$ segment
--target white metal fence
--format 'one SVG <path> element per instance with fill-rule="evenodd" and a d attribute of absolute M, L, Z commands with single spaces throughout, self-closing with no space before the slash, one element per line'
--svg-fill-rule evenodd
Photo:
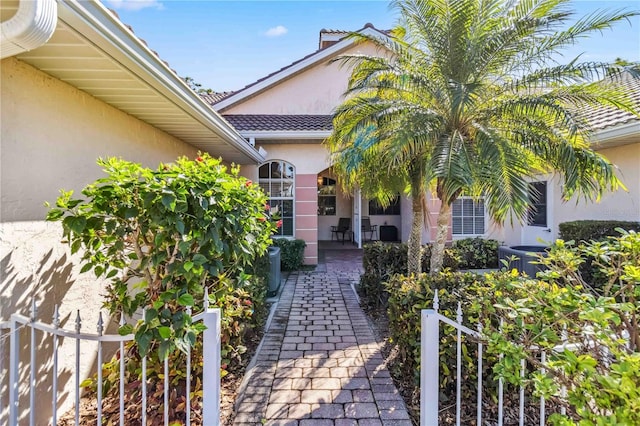
<path fill-rule="evenodd" d="M 79 310 L 76 314 L 74 331 L 61 328 L 57 305 L 51 325 L 38 320 L 36 304 L 33 300 L 30 317 L 14 313 L 8 322 L 0 324 L 0 357 L 6 353 L 6 342 L 8 337 L 9 367 L 8 395 L 9 426 L 16 426 L 27 421 L 19 418 L 21 412 L 28 412 L 28 424 L 32 426 L 36 424 L 36 399 L 50 398 L 52 418 L 49 424 L 56 425 L 58 421 L 59 399 L 58 378 L 60 373 L 59 366 L 59 349 L 63 339 L 72 339 L 75 344 L 74 397 L 74 425 L 80 425 L 81 375 L 81 347 L 84 342 L 95 342 L 97 349 L 95 356 L 97 367 L 97 424 L 102 424 L 103 386 L 103 347 L 105 343 L 119 344 L 119 424 L 123 426 L 125 422 L 125 342 L 134 340 L 134 335 L 104 334 L 105 328 L 101 313 L 96 326 L 96 333 L 87 333 L 82 331 L 82 320 Z M 203 332 L 202 383 L 202 425 L 219 424 L 220 412 L 220 348 L 221 314 L 219 309 L 209 308 L 208 298 L 205 294 L 204 311 L 192 317 L 194 322 L 202 321 L 207 329 Z M 147 357 L 143 357 L 141 363 L 141 425 L 147 425 Z M 187 352 L 186 359 L 185 398 L 186 424 L 190 426 L 192 417 L 190 400 L 192 376 L 191 367 L 191 354 Z M 169 425 L 169 361 L 167 356 L 163 363 L 164 372 L 163 394 L 164 402 L 163 423 Z M 42 372 L 39 366 L 50 366 L 52 379 L 50 395 L 37 394 L 37 381 Z M 36 333 L 43 333 L 53 340 L 51 353 L 44 354 L 37 346 Z M 30 341 L 27 345 L 21 344 L 20 333 L 24 328 L 28 329 Z M 29 407 L 20 407 L 21 393 L 28 389 Z M 29 351 L 28 359 L 21 359 L 21 350 L 27 346 Z M 0 411 L 5 410 L 6 400 L 4 396 L 0 399 Z M 3 375 L 6 379 L 5 362 L 1 358 L 0 366 Z M 124 325 L 124 318 L 119 322 Z"/>
<path fill-rule="evenodd" d="M 433 303 L 433 309 L 426 309 L 421 311 L 421 340 L 420 385 L 421 389 L 420 412 L 420 426 L 435 426 L 439 424 L 440 366 L 439 354 L 440 350 L 440 322 L 444 323 L 456 329 L 456 399 L 455 403 L 456 411 L 456 425 L 460 426 L 462 410 L 461 391 L 463 379 L 462 358 L 462 352 L 463 336 L 469 336 L 477 339 L 477 349 L 476 420 L 475 425 L 482 425 L 483 413 L 482 399 L 483 391 L 483 349 L 482 328 L 480 324 L 475 331 L 463 325 L 463 315 L 460 302 L 458 305 L 456 319 L 453 320 L 439 313 L 439 302 L 437 291 Z M 503 379 L 499 378 L 497 393 L 498 402 L 497 413 L 497 426 L 504 426 L 504 386 Z M 525 389 L 521 386 L 519 390 L 518 424 L 525 426 Z M 543 398 L 539 398 L 539 425 L 544 426 L 546 419 L 546 402 Z M 520 366 L 520 376 L 524 378 L 527 366 L 523 359 Z M 539 352 L 540 363 L 544 365 L 546 358 L 546 352 Z M 553 350 L 571 349 L 574 345 L 565 344 Z M 566 407 L 560 406 L 560 413 L 565 415 Z M 562 396 L 566 393 L 566 388 L 561 387 Z"/>

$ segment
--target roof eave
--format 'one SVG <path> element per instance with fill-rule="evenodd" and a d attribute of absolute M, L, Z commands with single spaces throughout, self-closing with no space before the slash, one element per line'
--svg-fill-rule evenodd
<path fill-rule="evenodd" d="M 633 137 L 640 139 L 640 120 L 635 120 L 631 122 L 605 128 L 594 133 L 592 140 L 592 145 L 599 147 L 603 147 L 617 145 Z M 638 140 L 629 140 L 628 143 L 638 142 Z"/>
<path fill-rule="evenodd" d="M 59 3 L 59 17 L 70 26 L 82 30 L 82 34 L 106 52 L 116 55 L 127 68 L 169 100 L 245 156 L 250 162 L 259 163 L 264 161 L 264 157 L 244 140 L 240 134 L 222 118 L 203 100 L 156 55 L 145 45 L 117 18 L 98 2 L 67 0 Z M 200 148 L 195 144 L 191 145 Z"/>

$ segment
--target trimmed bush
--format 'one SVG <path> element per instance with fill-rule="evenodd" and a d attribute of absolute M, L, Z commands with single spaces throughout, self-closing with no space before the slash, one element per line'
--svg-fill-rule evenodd
<path fill-rule="evenodd" d="M 304 240 L 298 239 L 274 238 L 273 243 L 274 246 L 280 247 L 281 251 L 280 255 L 281 257 L 281 269 L 287 271 L 292 271 L 300 269 L 304 262 L 304 251 L 306 244 Z"/>
<path fill-rule="evenodd" d="M 627 231 L 633 230 L 637 232 L 640 231 L 640 222 L 604 220 L 578 220 L 576 221 L 564 222 L 559 225 L 559 234 L 560 238 L 566 241 L 575 241 L 576 243 L 592 241 L 599 241 L 611 236 L 617 236 L 620 234 L 616 230 L 618 227 Z"/>
<path fill-rule="evenodd" d="M 460 260 L 459 269 L 477 269 L 498 268 L 498 252 L 499 242 L 495 240 L 476 237 L 457 240 L 453 243 L 452 249 L 457 255 Z"/>
<path fill-rule="evenodd" d="M 391 243 L 375 242 L 364 246 L 363 252 L 363 263 L 364 273 L 360 279 L 359 289 L 365 304 L 376 307 L 386 306 L 387 293 L 384 284 L 391 277 L 396 274 L 404 274 L 407 270 L 407 258 L 408 246 L 403 243 Z M 459 260 L 454 251 L 450 249 L 445 249 L 444 262 L 444 268 L 457 271 Z M 422 245 L 422 272 L 428 272 L 430 267 L 431 245 Z"/>
<path fill-rule="evenodd" d="M 640 235 L 632 231 L 606 240 L 573 247 L 560 241 L 551 247 L 548 257 L 543 260 L 548 269 L 536 279 L 520 276 L 514 271 L 502 271 L 480 276 L 467 273 L 444 272 L 434 276 L 423 274 L 407 277 L 395 274 L 387 283 L 389 328 L 397 356 L 392 367 L 396 371 L 400 370 L 404 377 L 414 377 L 416 386 L 419 381 L 421 309 L 432 309 L 434 292 L 438 288 L 440 313 L 453 320 L 456 316 L 457 304 L 461 304 L 464 325 L 476 331 L 481 323 L 484 346 L 483 367 L 485 404 L 495 401 L 497 378 L 504 379 L 505 407 L 516 406 L 520 386 L 524 384 L 529 413 L 535 414 L 538 395 L 546 398 L 549 424 L 610 424 L 612 418 L 618 419 L 616 424 L 640 424 L 640 327 L 636 319 L 640 316 L 640 269 Z M 455 397 L 456 334 L 453 326 L 440 322 L 440 399 L 448 401 Z M 475 339 L 465 336 L 462 345 L 462 400 L 476 398 L 477 352 Z M 610 279 L 601 295 L 588 293 L 578 271 L 584 253 L 596 258 L 599 269 Z M 576 344 L 571 350 L 557 351 L 558 346 L 567 342 Z M 522 377 L 520 367 L 522 360 L 528 367 Z M 567 407 L 566 415 L 560 413 L 559 406 Z M 546 361 L 541 361 L 541 352 L 546 353 Z"/>
<path fill-rule="evenodd" d="M 573 241 L 578 245 L 582 243 L 593 241 L 603 241 L 610 237 L 618 237 L 620 234 L 617 229 L 640 231 L 640 222 L 620 221 L 580 220 L 576 221 L 566 222 L 559 224 L 560 238 L 565 241 Z M 607 282 L 607 276 L 602 273 L 594 264 L 594 258 L 587 255 L 583 255 L 583 262 L 580 266 L 579 271 L 582 278 L 591 288 L 597 291 Z"/>

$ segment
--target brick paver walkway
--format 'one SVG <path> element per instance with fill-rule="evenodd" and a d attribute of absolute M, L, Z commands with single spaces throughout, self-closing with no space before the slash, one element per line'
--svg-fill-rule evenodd
<path fill-rule="evenodd" d="M 247 385 L 239 398 L 234 425 L 331 426 L 411 426 L 405 406 L 387 370 L 364 313 L 360 308 L 350 284 L 359 277 L 358 251 L 344 252 L 326 253 L 326 263 L 313 272 L 295 272 L 288 277 L 273 318 L 259 351 Z"/>

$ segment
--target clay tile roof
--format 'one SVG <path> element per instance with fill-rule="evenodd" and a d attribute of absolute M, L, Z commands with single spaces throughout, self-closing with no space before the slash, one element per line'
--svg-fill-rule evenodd
<path fill-rule="evenodd" d="M 229 114 L 222 116 L 239 131 L 332 131 L 332 119 L 331 115 L 251 115 Z"/>
<path fill-rule="evenodd" d="M 233 94 L 235 92 L 231 91 L 226 91 L 224 92 L 201 93 L 200 92 L 200 97 L 206 102 L 210 105 L 212 105 Z"/>
<path fill-rule="evenodd" d="M 627 111 L 609 107 L 594 108 L 592 111 L 587 112 L 587 116 L 595 131 L 602 130 L 609 127 L 620 125 L 636 121 L 640 121 L 640 118 Z M 637 111 L 640 111 L 640 78 L 634 77 L 631 74 L 627 73 L 620 77 L 620 87 L 627 92 Z"/>

